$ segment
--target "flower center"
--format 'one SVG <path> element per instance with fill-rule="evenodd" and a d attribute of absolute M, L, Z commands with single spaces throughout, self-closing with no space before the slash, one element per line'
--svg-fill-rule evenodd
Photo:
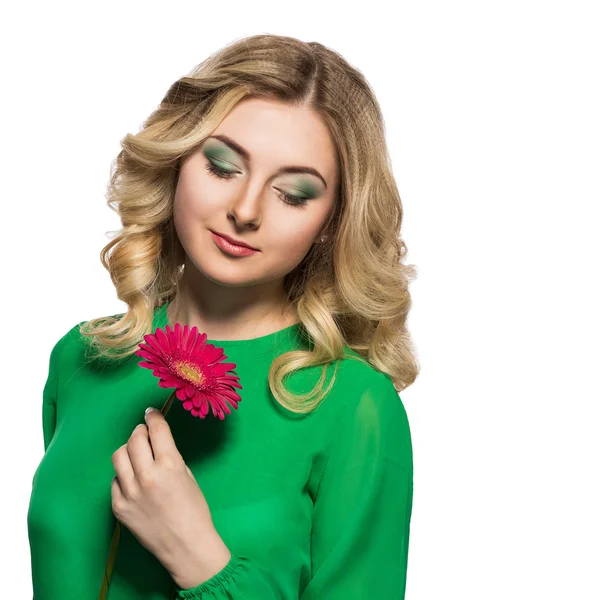
<path fill-rule="evenodd" d="M 187 379 L 193 383 L 198 385 L 202 385 L 205 381 L 204 375 L 200 369 L 187 363 L 182 361 L 175 364 L 176 370 Z"/>

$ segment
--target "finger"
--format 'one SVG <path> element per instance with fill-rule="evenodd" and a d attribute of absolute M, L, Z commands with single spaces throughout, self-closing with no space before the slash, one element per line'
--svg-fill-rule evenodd
<path fill-rule="evenodd" d="M 112 454 L 112 460 L 114 468 L 122 494 L 127 498 L 129 495 L 130 491 L 134 489 L 135 481 L 135 477 L 127 449 L 127 445 L 123 445 L 116 451 Z"/>
<path fill-rule="evenodd" d="M 130 461 L 135 477 L 139 479 L 142 474 L 150 471 L 154 462 L 153 450 L 150 443 L 147 425 L 139 424 L 133 431 L 127 443 L 127 450 L 129 455 Z"/>
<path fill-rule="evenodd" d="M 120 484 L 118 476 L 114 476 L 111 482 L 111 505 L 113 513 L 117 519 L 117 520 L 121 520 L 122 517 L 121 513 L 124 500 L 124 495 L 122 490 Z"/>
<path fill-rule="evenodd" d="M 111 481 L 111 493 L 113 500 L 117 502 L 121 500 L 123 496 L 123 492 L 120 485 L 119 479 L 116 474 Z"/>
<path fill-rule="evenodd" d="M 183 460 L 175 444 L 170 427 L 161 411 L 157 410 L 153 410 L 148 412 L 145 416 L 146 423 L 148 428 L 150 443 L 154 452 L 154 457 L 157 462 L 165 462 L 165 460 Z"/>

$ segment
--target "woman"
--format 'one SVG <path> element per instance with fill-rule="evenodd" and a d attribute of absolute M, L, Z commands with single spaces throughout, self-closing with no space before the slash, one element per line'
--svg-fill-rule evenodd
<path fill-rule="evenodd" d="M 255 35 L 225 47 L 175 83 L 138 134 L 124 137 L 109 189 L 109 205 L 119 213 L 124 228 L 102 251 L 102 259 L 128 312 L 77 324 L 54 345 L 43 395 L 43 429 L 45 453 L 35 473 L 28 517 L 35 600 L 97 599 L 104 580 L 109 600 L 184 598 L 237 599 L 404 599 L 413 488 L 412 446 L 406 412 L 397 392 L 414 382 L 419 368 L 405 324 L 411 301 L 407 286 L 416 269 L 402 263 L 406 248 L 400 237 L 402 207 L 390 166 L 379 105 L 362 74 L 329 48 L 283 36 Z M 238 410 L 192 416 L 183 403 L 175 401 L 165 417 L 158 409 L 143 419 L 146 407 L 162 409 L 172 390 L 165 390 L 135 358 L 145 335 L 176 324 L 194 326 L 232 362 L 241 385 Z M 107 577 L 107 561 L 117 518 L 123 526 L 111 574 Z M 202 390 L 202 383 L 189 379 L 190 389 Z"/>

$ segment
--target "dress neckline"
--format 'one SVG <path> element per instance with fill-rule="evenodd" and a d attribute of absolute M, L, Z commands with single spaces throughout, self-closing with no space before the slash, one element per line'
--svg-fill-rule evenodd
<path fill-rule="evenodd" d="M 284 342 L 295 344 L 302 334 L 303 326 L 302 321 L 265 335 L 249 339 L 235 340 L 224 340 L 206 339 L 207 344 L 237 349 L 248 349 L 254 351 L 258 351 L 271 348 Z M 175 325 L 168 322 L 168 316 L 167 311 L 170 301 L 160 306 L 155 308 L 154 317 L 153 329 L 160 328 L 164 329 L 168 323 L 172 330 Z"/>

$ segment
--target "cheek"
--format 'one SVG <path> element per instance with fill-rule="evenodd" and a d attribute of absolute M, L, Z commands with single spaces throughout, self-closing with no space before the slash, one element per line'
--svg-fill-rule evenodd
<path fill-rule="evenodd" d="M 188 255 L 194 255 L 198 251 L 196 248 L 200 242 L 202 231 L 206 226 L 204 224 L 209 222 L 206 205 L 202 192 L 198 189 L 193 189 L 187 185 L 181 185 L 185 182 L 180 182 L 175 192 L 173 207 L 173 221 L 175 230 L 182 246 Z"/>
<path fill-rule="evenodd" d="M 278 255 L 278 260 L 288 265 L 294 266 L 299 263 L 310 249 L 317 232 L 312 221 L 302 224 L 302 219 L 296 218 L 288 210 L 288 215 L 278 221 L 277 226 L 268 229 L 274 232 L 269 237 L 269 249 Z"/>
<path fill-rule="evenodd" d="M 201 229 L 208 227 L 213 215 L 219 211 L 219 195 L 213 191 L 210 181 L 206 181 L 205 177 L 190 173 L 189 169 L 182 172 L 175 192 L 173 210 L 173 218 L 177 232 L 184 247 L 186 241 L 191 242 Z"/>
<path fill-rule="evenodd" d="M 197 176 L 193 177 L 183 172 L 176 189 L 174 200 L 174 215 L 178 214 L 181 221 L 187 218 L 201 219 L 208 215 L 214 210 L 214 206 L 218 201 L 218 197 L 202 178 Z"/>

